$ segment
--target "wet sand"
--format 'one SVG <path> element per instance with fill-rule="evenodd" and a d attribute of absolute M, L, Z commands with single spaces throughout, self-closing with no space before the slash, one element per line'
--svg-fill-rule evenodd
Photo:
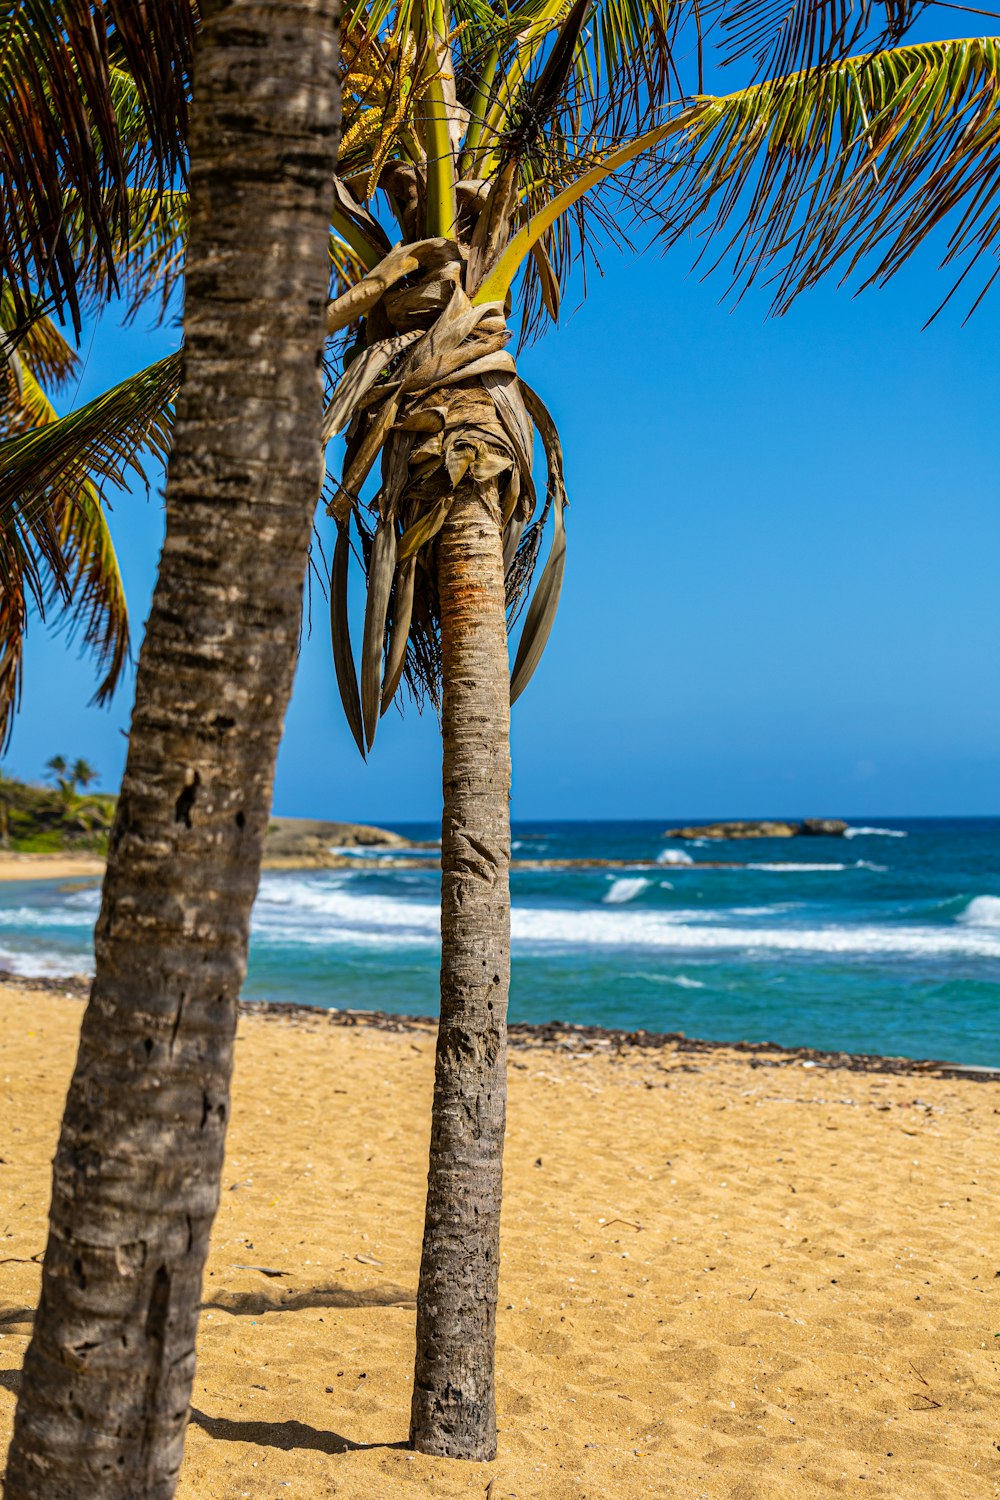
<path fill-rule="evenodd" d="M 466 1466 L 405 1451 L 433 1053 L 431 1028 L 334 1024 L 322 1015 L 251 1008 L 241 1017 L 229 1148 L 209 1270 L 181 1500 L 462 1497 L 466 1500 L 772 1500 L 863 1494 L 881 1500 L 973 1500 L 1000 1495 L 995 1407 L 1000 1360 L 1000 1264 L 996 1249 L 998 1082 L 797 1054 L 665 1042 L 642 1046 L 592 1032 L 519 1033 L 512 1055 L 498 1354 L 500 1453 L 495 1464 Z M 0 989 L 0 1451 L 5 1444 L 38 1281 L 53 1150 L 83 1005 L 52 989 Z"/>

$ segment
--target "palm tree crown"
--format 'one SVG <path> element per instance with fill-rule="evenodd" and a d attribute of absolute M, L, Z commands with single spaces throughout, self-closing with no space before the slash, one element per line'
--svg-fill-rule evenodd
<path fill-rule="evenodd" d="M 502 10 L 465 0 L 368 0 L 344 11 L 345 111 L 332 242 L 331 373 L 341 352 L 351 363 L 328 415 L 327 435 L 348 427 L 348 460 L 330 497 L 342 540 L 333 566 L 336 669 L 351 727 L 363 751 L 400 680 L 437 697 L 439 652 L 430 554 L 441 516 L 424 516 L 416 496 L 398 509 L 404 447 L 427 477 L 432 457 L 457 476 L 465 449 L 434 407 L 425 349 L 415 348 L 457 291 L 479 310 L 463 332 L 460 297 L 439 330 L 452 386 L 472 354 L 498 395 L 486 445 L 511 458 L 504 472 L 509 614 L 517 618 L 549 513 L 557 530 L 552 558 L 526 621 L 514 692 L 524 687 L 550 628 L 563 563 L 563 494 L 556 432 L 541 403 L 513 379 L 505 338 L 507 302 L 517 296 L 524 336 L 557 319 L 566 283 L 597 237 L 626 243 L 629 223 L 675 239 L 695 225 L 722 227 L 740 277 L 776 276 L 778 308 L 834 266 L 866 262 L 869 281 L 889 276 L 944 217 L 954 224 L 946 255 L 965 276 L 995 239 L 1000 136 L 995 127 L 1000 61 L 993 38 L 897 45 L 847 59 L 842 52 L 860 38 L 900 41 L 912 10 L 890 3 L 879 31 L 868 9 L 808 0 L 779 20 L 760 0 L 697 7 L 676 0 L 523 0 Z M 59 421 L 48 399 L 72 373 L 72 352 L 38 308 L 101 303 L 117 287 L 133 308 L 153 294 L 164 307 L 182 271 L 188 207 L 181 175 L 190 41 L 197 19 L 195 5 L 59 0 L 31 35 L 34 96 L 17 95 L 15 73 L 0 74 L 7 110 L 42 107 L 42 179 L 63 183 L 58 235 L 74 274 L 58 297 L 33 261 L 0 260 L 9 373 L 0 400 L 0 737 L 20 692 L 21 646 L 29 605 L 67 610 L 102 665 L 99 699 L 111 692 L 128 657 L 128 626 L 123 593 L 100 499 L 101 487 L 165 453 L 180 365 L 173 355 Z M 347 532 L 353 521 L 372 586 L 359 693 L 344 630 Z M 717 20 L 723 61 L 753 60 L 763 79 L 723 96 L 704 93 L 703 40 Z M 65 95 L 93 117 L 92 159 L 55 144 L 51 99 Z M 551 464 L 545 506 L 537 514 L 531 472 L 531 428 L 539 426 Z M 374 502 L 359 501 L 365 475 L 391 450 L 394 467 Z M 13 12 L 6 22 L 11 57 L 22 57 L 30 40 Z M 58 258 L 41 202 L 32 223 L 53 267 Z M 78 41 L 83 10 L 97 18 L 97 53 Z M 375 670 L 382 625 L 391 635 L 390 657 Z M 19 181 L 10 161 L 0 174 L 12 193 Z M 25 297 L 31 293 L 35 324 L 24 332 Z M 413 253 L 385 259 L 399 240 Z M 690 79 L 680 73 L 686 56 L 697 60 Z M 103 183 L 93 202 L 80 184 Z M 396 411 L 383 399 L 398 381 Z"/>

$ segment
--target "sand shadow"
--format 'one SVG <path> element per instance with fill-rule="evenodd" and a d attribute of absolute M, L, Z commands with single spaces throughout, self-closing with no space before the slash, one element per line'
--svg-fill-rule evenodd
<path fill-rule="evenodd" d="M 0 1388 L 8 1391 L 15 1395 L 20 1393 L 22 1382 L 22 1372 L 18 1369 L 0 1370 Z"/>
<path fill-rule="evenodd" d="M 35 1309 L 31 1307 L 9 1307 L 0 1310 L 0 1330 L 12 1330 L 16 1325 L 25 1324 L 30 1328 L 33 1324 L 35 1315 Z"/>
<path fill-rule="evenodd" d="M 211 1416 L 192 1407 L 189 1419 L 215 1440 L 244 1442 L 286 1451 L 299 1450 L 310 1450 L 332 1455 L 379 1448 L 404 1450 L 409 1446 L 407 1442 L 365 1444 L 356 1442 L 332 1431 L 317 1429 L 296 1419 L 277 1422 L 255 1421 L 241 1421 Z"/>
<path fill-rule="evenodd" d="M 267 1288 L 249 1292 L 219 1292 L 213 1300 L 202 1304 L 202 1310 L 219 1310 L 238 1316 L 260 1316 L 269 1312 L 296 1311 L 318 1308 L 415 1307 L 415 1292 L 391 1284 L 365 1289 L 350 1289 L 333 1283 L 295 1291 L 291 1289 Z"/>

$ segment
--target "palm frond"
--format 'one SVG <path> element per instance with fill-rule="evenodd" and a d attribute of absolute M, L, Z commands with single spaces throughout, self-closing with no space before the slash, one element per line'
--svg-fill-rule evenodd
<path fill-rule="evenodd" d="M 705 9 L 706 21 L 718 21 L 723 65 L 750 58 L 756 66 L 756 78 L 780 76 L 841 60 L 867 42 L 866 50 L 882 50 L 901 41 L 916 19 L 935 0 L 836 0 L 734 0 L 710 0 Z"/>
<path fill-rule="evenodd" d="M 0 530 L 34 523 L 35 516 L 46 513 L 53 492 L 90 481 L 100 490 L 104 484 L 124 487 L 130 471 L 146 484 L 143 454 L 165 463 L 170 437 L 173 402 L 179 382 L 181 355 L 177 352 L 137 373 L 86 405 L 57 420 L 0 443 Z"/>
<path fill-rule="evenodd" d="M 168 186 L 183 170 L 191 47 L 197 12 L 194 0 L 5 0 L 0 7 L 0 281 L 9 286 L 18 323 L 29 321 L 34 297 L 67 314 L 80 333 L 80 283 L 95 265 L 113 279 L 116 241 L 128 233 L 129 186 L 135 186 L 137 159 L 122 137 L 116 102 L 116 61 L 122 58 L 134 81 L 143 123 L 142 176 L 147 185 Z M 88 253 L 79 255 L 81 239 Z"/>
<path fill-rule="evenodd" d="M 0 590 L 0 752 L 6 749 L 12 729 L 14 717 L 20 702 L 23 677 L 23 649 L 27 612 L 22 576 L 8 539 L 0 528 L 0 581 L 4 582 Z"/>
<path fill-rule="evenodd" d="M 764 273 L 776 282 L 775 308 L 782 312 L 794 297 L 840 263 L 845 279 L 864 261 L 873 266 L 862 284 L 885 280 L 941 224 L 952 223 L 944 258 L 965 276 L 996 246 L 1000 227 L 1000 41 L 990 37 L 903 46 L 751 87 L 722 98 L 699 100 L 689 117 L 684 145 L 667 167 L 678 178 L 665 212 L 674 241 L 699 220 L 717 234 L 731 228 L 719 259 L 734 254 L 737 284 L 745 285 Z M 987 287 L 998 272 L 992 257 L 982 273 Z"/>
<path fill-rule="evenodd" d="M 29 595 L 42 618 L 54 619 L 96 657 L 101 677 L 95 701 L 106 702 L 116 687 L 129 655 L 129 620 L 123 585 L 103 506 L 92 478 L 75 464 L 67 464 L 50 478 L 43 503 L 29 497 L 26 505 L 8 498 L 0 503 L 0 742 L 5 742 L 20 695 L 23 672 L 23 638 L 27 627 Z M 0 401 L 0 433 L 10 441 L 0 446 L 0 452 L 10 452 L 18 443 L 60 426 L 59 418 L 31 369 L 25 366 L 20 386 L 7 379 L 6 399 Z"/>
<path fill-rule="evenodd" d="M 59 540 L 63 563 L 63 577 L 53 584 L 48 606 L 57 608 L 70 640 L 79 638 L 82 648 L 94 656 L 101 678 L 93 700 L 99 704 L 107 702 L 115 691 L 129 657 L 130 635 L 128 609 L 118 561 L 103 506 L 94 483 L 88 479 L 54 501 L 60 516 Z"/>
<path fill-rule="evenodd" d="M 28 368 L 48 391 L 59 393 L 77 373 L 79 366 L 79 357 L 50 318 L 37 317 L 14 339 L 17 324 L 14 300 L 10 287 L 6 285 L 0 291 L 0 330 L 10 336 L 10 352 L 16 351 L 17 359 Z"/>
<path fill-rule="evenodd" d="M 87 303 L 96 312 L 115 292 L 124 300 L 123 321 L 132 321 L 141 309 L 152 301 L 161 320 L 165 317 L 175 292 L 182 282 L 189 221 L 189 199 L 186 190 L 136 187 L 127 189 L 127 230 L 114 241 L 115 258 L 113 264 L 95 265 L 85 292 Z"/>

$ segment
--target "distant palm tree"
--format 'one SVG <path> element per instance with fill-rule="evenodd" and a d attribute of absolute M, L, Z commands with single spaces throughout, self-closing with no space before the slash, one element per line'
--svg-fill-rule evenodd
<path fill-rule="evenodd" d="M 188 1416 L 203 1268 L 219 1196 L 236 1016 L 278 743 L 296 656 L 307 551 L 319 486 L 323 312 L 329 289 L 328 241 L 339 115 L 336 0 L 204 0 L 190 147 L 192 206 L 185 303 L 186 351 L 166 493 L 166 541 L 138 671 L 127 764 L 111 837 L 96 943 L 96 972 L 56 1155 L 40 1301 L 26 1358 L 5 1482 L 6 1500 L 167 1500 L 174 1494 Z M 115 13 L 133 27 L 169 97 L 185 89 L 187 70 L 161 72 L 174 27 L 190 32 L 192 7 L 179 0 L 120 0 Z M 30 10 L 38 47 L 61 57 L 82 26 L 80 70 L 88 55 L 91 0 L 40 0 L 11 10 Z"/>
<path fill-rule="evenodd" d="M 100 774 L 86 759 L 78 758 L 73 763 L 70 773 L 74 785 L 85 792 L 89 786 L 98 780 Z"/>
<path fill-rule="evenodd" d="M 361 0 L 350 9 L 344 39 L 346 105 L 330 256 L 343 291 L 327 311 L 330 336 L 342 336 L 344 373 L 327 410 L 326 437 L 347 431 L 347 454 L 331 506 L 339 530 L 331 574 L 335 664 L 347 717 L 363 754 L 401 683 L 441 704 L 443 743 L 442 995 L 425 1236 L 418 1304 L 412 1441 L 425 1450 L 485 1459 L 495 1451 L 493 1356 L 505 1091 L 505 1021 L 509 966 L 509 707 L 533 673 L 552 625 L 565 561 L 565 494 L 556 426 L 508 350 L 510 302 L 519 295 L 527 333 L 558 319 L 563 288 L 594 227 L 627 244 L 627 226 L 646 220 L 669 240 L 693 225 L 730 225 L 739 271 L 777 271 L 779 305 L 847 256 L 851 265 L 871 253 L 876 277 L 889 275 L 949 212 L 957 224 L 948 253 L 974 261 L 998 234 L 992 186 L 1000 169 L 1000 58 L 993 38 L 899 45 L 916 6 L 887 4 L 885 33 L 875 34 L 872 8 L 815 0 L 777 10 L 766 0 L 703 5 L 651 0 L 518 0 L 502 7 L 461 0 Z M 180 364 L 171 357 L 39 433 L 3 445 L 0 505 L 46 496 L 72 463 L 84 470 L 136 449 L 168 411 Z M 187 212 L 181 196 L 159 193 L 156 236 L 141 249 L 140 264 L 174 275 Z M 704 17 L 733 58 L 754 57 L 754 80 L 718 98 L 703 91 Z M 368 579 L 359 682 L 347 630 L 346 588 L 353 530 Z M 553 544 L 529 605 L 508 684 L 507 629 L 519 617 L 549 521 Z M 532 444 L 539 433 L 549 474 L 540 511 L 533 483 Z M 865 24 L 874 50 L 848 57 Z M 371 502 L 361 492 L 377 464 L 381 481 Z M 686 56 L 695 64 L 686 86 L 676 71 Z M 599 377 L 595 377 L 594 420 L 601 420 Z"/>
<path fill-rule="evenodd" d="M 47 761 L 46 766 L 47 771 L 51 774 L 51 778 L 57 782 L 61 781 L 66 775 L 68 768 L 68 762 L 65 756 L 58 754 L 52 757 Z"/>
<path fill-rule="evenodd" d="M 10 848 L 9 837 L 9 816 L 11 799 L 10 794 L 14 779 L 0 767 L 0 848 L 6 850 Z"/>

